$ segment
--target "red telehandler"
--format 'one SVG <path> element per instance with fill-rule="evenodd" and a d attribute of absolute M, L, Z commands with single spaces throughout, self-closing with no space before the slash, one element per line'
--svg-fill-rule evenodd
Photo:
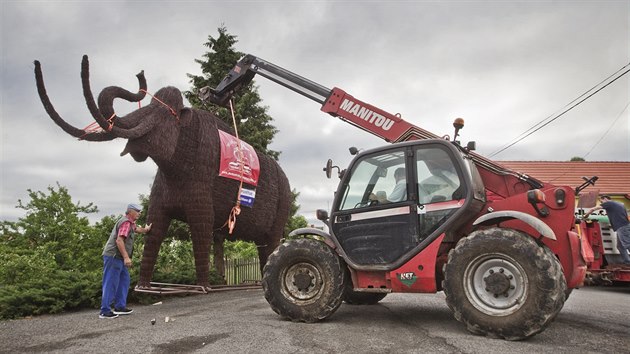
<path fill-rule="evenodd" d="M 200 99 L 226 107 L 232 95 L 258 74 L 319 103 L 322 111 L 367 131 L 393 144 L 357 153 L 346 170 L 338 171 L 340 180 L 331 211 L 317 210 L 317 217 L 328 225 L 328 231 L 311 228 L 295 230 L 272 254 L 264 268 L 262 281 L 265 297 L 276 313 L 293 321 L 315 322 L 331 316 L 344 301 L 349 304 L 376 304 L 390 293 L 433 293 L 444 290 L 447 303 L 457 320 L 463 322 L 472 333 L 511 340 L 522 340 L 543 331 L 560 311 L 571 289 L 583 285 L 588 263 L 594 258 L 586 239 L 579 236 L 576 227 L 574 191 L 569 186 L 556 186 L 506 168 L 473 152 L 474 142 L 462 147 L 457 139 L 464 120 L 455 119 L 453 140 L 441 138 L 394 115 L 357 99 L 338 88 L 330 89 L 252 55 L 245 55 L 217 87 L 200 89 Z M 333 167 L 330 159 L 324 169 L 330 179 Z"/>

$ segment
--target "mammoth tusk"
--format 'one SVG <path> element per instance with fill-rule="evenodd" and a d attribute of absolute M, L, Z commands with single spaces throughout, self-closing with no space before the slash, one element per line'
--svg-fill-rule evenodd
<path fill-rule="evenodd" d="M 124 129 L 131 128 L 124 120 L 119 120 L 114 112 L 113 105 L 114 98 L 121 98 L 131 102 L 140 102 L 146 95 L 146 90 L 147 86 L 143 71 L 136 75 L 139 82 L 139 91 L 135 94 L 116 86 L 111 86 L 104 89 L 99 95 L 99 104 L 97 107 L 90 87 L 89 78 L 89 64 L 88 55 L 83 55 L 81 75 L 84 96 L 89 110 L 95 120 L 103 130 L 110 130 L 110 121 L 114 121 L 120 127 Z M 105 117 L 109 118 L 107 121 Z"/>
<path fill-rule="evenodd" d="M 146 95 L 147 86 L 143 70 L 136 75 L 139 82 L 139 90 L 136 94 L 117 86 L 110 86 L 103 89 L 99 95 L 98 100 L 98 108 L 95 102 L 90 86 L 89 79 L 89 63 L 88 56 L 84 54 L 82 62 L 82 69 L 81 73 L 84 96 L 89 109 L 92 115 L 101 128 L 110 131 L 114 136 L 124 138 L 131 139 L 136 138 L 146 133 L 150 129 L 149 122 L 143 122 L 139 125 L 131 128 L 125 119 L 121 119 L 114 113 L 113 103 L 116 98 L 120 98 L 132 102 L 140 102 Z M 115 122 L 114 126 L 111 122 Z"/>
<path fill-rule="evenodd" d="M 88 133 L 82 129 L 77 128 L 69 124 L 57 113 L 48 96 L 46 91 L 40 62 L 36 59 L 34 62 L 35 67 L 34 71 L 35 73 L 37 90 L 41 101 L 47 113 L 54 122 L 67 133 L 72 136 L 83 140 L 94 141 L 105 141 L 114 140 L 115 136 L 107 132 L 102 133 L 92 132 Z"/>
<path fill-rule="evenodd" d="M 89 77 L 89 65 L 88 56 L 84 55 L 82 59 L 81 70 L 81 78 L 84 97 L 88 108 L 92 116 L 102 129 L 108 130 L 108 125 L 101 122 L 105 121 L 101 113 L 96 105 L 90 86 Z"/>

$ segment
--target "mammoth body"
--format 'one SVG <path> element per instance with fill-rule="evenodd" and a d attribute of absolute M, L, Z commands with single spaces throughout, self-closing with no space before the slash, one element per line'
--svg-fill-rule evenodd
<path fill-rule="evenodd" d="M 153 223 L 152 230 L 146 242 L 141 266 L 139 286 L 146 286 L 151 277 L 159 248 L 172 219 L 178 219 L 189 224 L 193 241 L 198 283 L 208 279 L 208 264 L 210 234 L 215 236 L 215 267 L 222 271 L 222 242 L 225 237 L 253 242 L 257 245 L 261 267 L 265 264 L 268 256 L 278 245 L 288 218 L 290 203 L 290 190 L 289 183 L 284 173 L 276 162 L 266 155 L 259 154 L 260 172 L 253 208 L 242 207 L 232 234 L 228 236 L 226 223 L 238 196 L 240 182 L 218 176 L 221 148 L 218 130 L 230 132 L 229 128 L 219 119 L 208 112 L 194 109 L 182 109 L 178 122 L 172 117 L 164 116 L 171 121 L 162 124 L 179 126 L 178 135 L 172 158 L 158 163 L 159 168 L 151 191 L 147 222 Z M 135 158 L 146 153 L 146 137 L 129 141 L 125 150 Z M 163 97 L 164 92 L 157 91 L 156 97 Z M 175 132 L 175 126 L 168 129 Z"/>
<path fill-rule="evenodd" d="M 107 87 L 100 93 L 97 107 L 89 86 L 89 63 L 84 55 L 82 66 L 82 79 L 84 95 L 89 109 L 96 121 L 105 131 L 87 133 L 68 124 L 55 111 L 46 94 L 39 62 L 35 61 L 35 72 L 39 95 L 49 116 L 65 131 L 71 135 L 89 141 L 106 141 L 121 137 L 129 141 L 121 155 L 130 154 L 138 163 L 150 158 L 157 164 L 158 169 L 150 194 L 147 222 L 153 224 L 146 240 L 140 271 L 138 286 L 149 287 L 159 250 L 172 220 L 176 219 L 187 223 L 190 228 L 195 261 L 197 284 L 208 287 L 210 245 L 214 238 L 215 267 L 223 272 L 223 254 L 222 241 L 226 238 L 250 241 L 257 245 L 261 267 L 266 263 L 267 258 L 279 244 L 289 213 L 291 198 L 288 179 L 275 160 L 257 152 L 260 165 L 260 173 L 253 207 L 241 207 L 232 235 L 228 235 L 227 221 L 238 198 L 240 181 L 218 176 L 221 155 L 220 130 L 233 134 L 230 127 L 213 114 L 207 111 L 184 107 L 181 91 L 173 87 L 165 87 L 156 92 L 150 104 L 122 117 L 116 117 L 113 108 L 114 99 L 119 98 L 134 102 L 139 101 L 145 96 L 147 86 L 142 73 L 138 74 L 141 89 L 135 94 L 118 87 Z"/>

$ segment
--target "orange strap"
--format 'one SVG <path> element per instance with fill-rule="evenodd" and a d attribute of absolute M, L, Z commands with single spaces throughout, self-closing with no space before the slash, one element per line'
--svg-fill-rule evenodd
<path fill-rule="evenodd" d="M 143 89 L 140 89 L 140 91 L 145 93 L 150 96 L 158 102 L 160 103 L 169 109 L 172 115 L 176 117 L 179 122 L 179 117 L 174 109 L 162 101 L 158 98 L 147 91 Z"/>
<path fill-rule="evenodd" d="M 232 208 L 229 218 L 227 222 L 230 236 L 232 234 L 236 224 L 236 219 L 238 215 L 239 215 L 241 211 L 240 206 L 240 202 Z"/>
<path fill-rule="evenodd" d="M 233 120 L 234 127 L 235 133 L 237 140 L 238 156 L 240 167 L 241 175 L 239 189 L 236 200 L 236 205 L 232 209 L 227 223 L 228 223 L 229 234 L 232 234 L 234 228 L 236 224 L 236 217 L 241 213 L 240 204 L 240 196 L 242 192 L 243 180 L 244 173 L 243 154 L 241 147 L 241 142 L 238 135 L 238 131 L 236 123 L 233 105 L 232 100 L 229 100 L 230 108 Z"/>
<path fill-rule="evenodd" d="M 104 131 L 97 122 L 94 122 L 82 129 L 85 132 L 79 139 L 83 138 L 85 135 L 93 133 L 100 133 Z M 114 125 L 114 119 L 116 116 L 114 112 L 107 120 L 107 121 L 109 125 L 107 129 L 108 132 L 111 131 Z"/>

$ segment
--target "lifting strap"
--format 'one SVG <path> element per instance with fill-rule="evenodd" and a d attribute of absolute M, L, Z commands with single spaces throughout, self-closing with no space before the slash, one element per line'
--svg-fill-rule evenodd
<path fill-rule="evenodd" d="M 230 213 L 227 223 L 228 225 L 229 234 L 232 234 L 236 224 L 236 217 L 240 214 L 241 210 L 240 205 L 240 196 L 242 192 L 243 182 L 244 169 L 243 154 L 241 147 L 241 142 L 239 137 L 238 132 L 232 100 L 230 98 L 230 109 L 233 121 L 235 133 L 237 139 L 238 157 L 240 168 L 240 172 L 241 172 L 239 189 L 236 198 L 236 202 Z"/>

